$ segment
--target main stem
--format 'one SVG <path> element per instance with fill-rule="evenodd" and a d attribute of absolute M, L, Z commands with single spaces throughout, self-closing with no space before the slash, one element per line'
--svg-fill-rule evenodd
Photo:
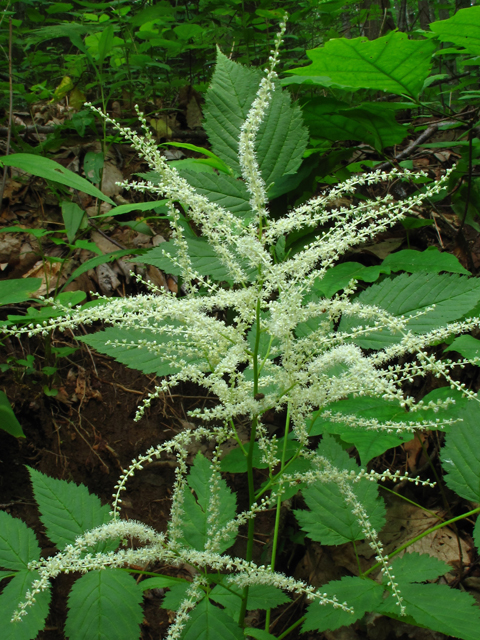
<path fill-rule="evenodd" d="M 255 494 L 253 470 L 253 459 L 254 447 L 256 439 L 256 433 L 258 422 L 258 417 L 254 415 L 252 422 L 249 446 L 247 456 L 247 473 L 249 497 L 249 507 L 250 509 L 255 501 Z M 258 365 L 258 356 L 260 341 L 260 297 L 257 301 L 256 312 L 256 335 L 253 359 L 254 381 L 253 395 L 256 396 L 258 392 L 258 378 L 259 374 Z M 248 526 L 246 558 L 247 562 L 251 562 L 253 555 L 254 533 L 254 518 L 250 518 L 248 522 Z M 248 598 L 249 587 L 247 586 L 243 589 L 241 610 L 239 616 L 239 625 L 243 628 Z"/>

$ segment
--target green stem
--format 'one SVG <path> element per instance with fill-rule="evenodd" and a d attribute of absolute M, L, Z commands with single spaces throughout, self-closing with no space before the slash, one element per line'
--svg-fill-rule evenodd
<path fill-rule="evenodd" d="M 276 555 L 277 551 L 281 516 L 281 508 L 282 498 L 280 493 L 277 497 L 276 514 L 272 547 L 271 567 L 272 573 L 275 569 Z M 282 472 L 285 465 L 286 452 L 287 446 L 287 438 L 289 430 L 290 418 L 290 404 L 288 404 L 287 411 L 285 431 L 284 438 L 280 473 Z M 270 622 L 271 608 L 266 611 L 265 629 L 268 633 Z"/>
<path fill-rule="evenodd" d="M 468 517 L 475 514 L 480 513 L 480 506 L 478 508 L 444 522 L 429 529 L 424 532 L 418 536 L 409 541 L 388 555 L 387 559 L 389 560 L 396 555 L 408 547 L 429 534 L 446 526 L 460 520 Z M 378 562 L 365 572 L 364 571 L 363 577 L 367 576 L 376 569 L 380 567 L 382 563 Z"/>
<path fill-rule="evenodd" d="M 305 621 L 305 615 L 298 620 L 294 623 L 277 638 L 277 640 L 282 640 L 292 631 Z"/>
<path fill-rule="evenodd" d="M 254 416 L 252 423 L 249 446 L 247 456 L 247 472 L 249 496 L 249 508 L 255 501 L 254 475 L 253 472 L 253 459 L 254 447 L 256 439 L 256 433 L 258 422 L 258 417 Z M 256 310 L 256 333 L 255 346 L 253 356 L 253 378 L 254 382 L 253 395 L 256 396 L 258 392 L 258 379 L 259 375 L 258 366 L 258 357 L 260 342 L 260 313 L 261 309 L 259 296 L 257 301 Z M 254 534 L 254 519 L 250 518 L 248 524 L 248 534 L 246 556 L 247 563 L 251 561 L 253 556 Z M 243 589 L 242 604 L 239 616 L 239 623 L 240 627 L 244 627 L 244 622 L 248 598 L 249 587 L 247 586 Z"/>

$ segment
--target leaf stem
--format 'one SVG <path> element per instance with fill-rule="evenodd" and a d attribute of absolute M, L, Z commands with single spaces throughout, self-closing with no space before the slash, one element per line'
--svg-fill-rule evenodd
<path fill-rule="evenodd" d="M 408 547 L 429 534 L 446 526 L 460 520 L 468 517 L 475 514 L 480 513 L 480 507 L 477 508 L 466 513 L 451 519 L 433 527 L 427 530 L 418 536 L 409 541 L 388 555 L 387 559 L 389 560 L 396 555 Z M 378 562 L 369 569 L 363 573 L 363 577 L 367 576 L 376 569 L 380 567 L 382 563 Z"/>

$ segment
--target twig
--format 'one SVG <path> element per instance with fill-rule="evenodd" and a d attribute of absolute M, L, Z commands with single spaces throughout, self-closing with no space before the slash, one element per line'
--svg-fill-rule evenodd
<path fill-rule="evenodd" d="M 414 141 L 398 154 L 390 161 L 379 164 L 371 169 L 376 171 L 390 168 L 393 162 L 397 162 L 410 155 L 410 154 L 416 147 L 424 142 L 434 134 L 438 129 L 438 123 L 436 123 L 431 125 Z"/>

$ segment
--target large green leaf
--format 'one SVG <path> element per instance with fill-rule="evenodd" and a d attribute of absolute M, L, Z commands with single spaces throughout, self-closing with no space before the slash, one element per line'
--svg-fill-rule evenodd
<path fill-rule="evenodd" d="M 178 582 L 180 583 L 170 585 L 168 591 L 163 599 L 161 604 L 161 608 L 173 611 L 177 611 L 186 597 L 186 593 L 191 586 L 191 582 Z"/>
<path fill-rule="evenodd" d="M 133 577 L 120 569 L 106 569 L 101 571 L 95 571 L 85 574 L 75 582 L 69 595 L 68 604 L 69 609 L 65 629 L 65 635 L 71 640 L 104 640 L 108 638 L 118 640 L 134 640 L 140 636 L 140 625 L 143 619 L 142 600 L 142 590 Z"/>
<path fill-rule="evenodd" d="M 356 516 L 352 512 L 352 507 L 346 504 L 335 479 L 327 483 L 317 483 L 307 486 L 302 493 L 309 510 L 296 510 L 295 515 L 301 527 L 311 539 L 327 545 L 333 545 L 342 544 L 349 541 L 363 540 L 365 536 Z M 378 496 L 378 488 L 376 484 L 365 479 L 351 486 L 358 500 L 368 513 L 371 524 L 378 531 L 383 527 L 385 520 L 385 508 L 383 502 Z M 318 448 L 318 454 L 324 456 L 339 470 L 349 470 L 359 473 L 360 469 L 354 460 L 350 458 L 332 436 L 325 434 Z"/>
<path fill-rule="evenodd" d="M 349 284 L 352 279 L 359 280 L 366 282 L 373 282 L 378 279 L 382 271 L 380 266 L 367 267 L 357 262 L 345 262 L 329 269 L 325 274 L 322 279 L 316 279 L 314 286 L 314 290 L 320 294 L 324 295 L 329 298 L 339 291 L 343 289 Z"/>
<path fill-rule="evenodd" d="M 11 618 L 21 602 L 25 602 L 25 594 L 31 587 L 33 582 L 39 578 L 38 572 L 34 571 L 22 570 L 13 577 L 3 590 L 0 596 L 0 633 L 2 640 L 34 640 L 44 627 L 49 608 L 51 593 L 49 588 L 36 595 L 34 604 L 27 609 L 27 615 L 19 622 L 12 623 Z"/>
<path fill-rule="evenodd" d="M 396 579 L 402 582 L 423 582 L 437 579 L 440 576 L 442 576 L 451 571 L 451 566 L 435 557 L 425 554 L 420 554 L 416 552 L 409 553 L 405 552 L 402 558 L 397 556 L 393 559 L 392 569 Z M 384 583 L 388 580 L 388 576 L 383 576 Z"/>
<path fill-rule="evenodd" d="M 447 486 L 462 497 L 475 502 L 480 502 L 480 428 L 478 419 L 479 413 L 479 404 L 471 399 L 458 415 L 463 421 L 455 425 L 447 435 L 445 444 L 441 453 L 442 467 L 446 474 L 445 479 Z"/>
<path fill-rule="evenodd" d="M 244 182 L 233 177 L 223 174 L 210 174 L 200 173 L 189 170 L 185 170 L 180 173 L 200 194 L 205 196 L 211 201 L 221 206 L 234 214 L 247 220 L 251 214 L 251 210 L 249 202 L 250 198 Z"/>
<path fill-rule="evenodd" d="M 346 604 L 354 609 L 353 614 L 327 604 L 322 606 L 316 600 L 308 606 L 305 616 L 305 621 L 302 627 L 302 632 L 316 630 L 321 632 L 327 630 L 334 630 L 342 626 L 348 626 L 363 616 L 367 612 L 373 611 L 381 603 L 384 591 L 382 586 L 371 580 L 354 577 L 345 577 L 340 580 L 330 582 L 320 588 L 321 593 L 331 598 L 336 597 L 340 603 L 346 602 Z"/>
<path fill-rule="evenodd" d="M 375 284 L 355 298 L 359 303 L 379 306 L 395 316 L 411 316 L 434 304 L 435 308 L 409 322 L 407 330 L 419 334 L 427 332 L 460 318 L 474 307 L 480 298 L 480 280 L 458 275 L 434 274 L 419 272 L 410 276 L 403 274 L 392 279 L 386 279 L 379 284 Z M 375 332 L 356 338 L 355 342 L 363 348 L 379 349 L 401 340 L 401 334 L 393 334 L 385 329 L 381 332 Z M 360 325 L 369 326 L 370 322 L 350 317 L 342 317 L 339 330 L 348 331 Z"/>
<path fill-rule="evenodd" d="M 39 288 L 42 282 L 41 278 L 19 278 L 21 279 L 4 280 L 0 282 L 0 305 L 13 304 L 26 301 L 33 297 L 30 295 Z"/>
<path fill-rule="evenodd" d="M 467 593 L 438 584 L 407 584 L 399 581 L 399 586 L 407 617 L 401 619 L 396 601 L 392 595 L 376 607 L 376 611 L 407 622 L 412 622 L 438 632 L 464 640 L 478 640 L 478 631 L 480 627 L 480 609 L 476 606 L 474 597 Z"/>
<path fill-rule="evenodd" d="M 145 342 L 159 346 L 168 346 L 174 349 L 179 340 L 178 336 L 172 336 L 144 329 L 135 329 L 115 327 L 109 327 L 103 331 L 77 338 L 102 353 L 108 355 L 130 368 L 139 370 L 146 374 L 154 373 L 158 376 L 167 376 L 179 371 L 179 366 L 170 364 L 167 358 L 163 358 L 158 352 L 145 348 Z M 204 360 L 203 355 L 195 351 L 195 345 L 191 344 L 192 353 L 181 356 L 188 362 L 197 362 Z M 169 322 L 169 325 L 180 326 L 180 323 Z"/>
<path fill-rule="evenodd" d="M 0 511 L 0 567 L 11 569 L 18 571 L 26 570 L 28 563 L 39 559 L 40 555 L 40 549 L 35 534 L 22 520 L 13 517 L 4 511 Z"/>
<path fill-rule="evenodd" d="M 277 607 L 290 601 L 290 598 L 280 589 L 271 585 L 250 585 L 248 595 L 247 610 L 268 609 Z M 211 592 L 209 596 L 216 603 L 222 605 L 227 613 L 233 618 L 237 619 L 241 609 L 242 597 L 243 593 L 241 589 L 236 588 L 232 585 L 228 585 L 228 589 L 220 583 Z"/>
<path fill-rule="evenodd" d="M 366 103 L 354 108 L 350 108 L 344 103 L 327 98 L 317 97 L 308 101 L 303 109 L 304 118 L 312 137 L 334 141 L 343 140 L 357 140 L 365 142 L 378 150 L 401 143 L 407 134 L 406 128 L 396 122 L 394 113 L 385 109 L 381 104 Z"/>
<path fill-rule="evenodd" d="M 87 180 L 65 168 L 60 164 L 48 158 L 32 154 L 18 153 L 12 155 L 0 158 L 0 165 L 15 167 L 33 175 L 59 183 L 71 188 L 76 189 L 115 206 L 115 203 Z"/>
<path fill-rule="evenodd" d="M 184 512 L 182 530 L 185 542 L 195 549 L 203 551 L 209 538 L 208 533 L 211 526 L 207 521 L 208 515 L 208 507 L 210 496 L 210 486 L 212 475 L 211 462 L 199 453 L 195 459 L 187 480 L 188 484 L 184 494 Z M 219 529 L 236 516 L 236 497 L 230 490 L 224 480 L 220 478 L 218 498 L 220 506 L 216 525 Z M 221 553 L 230 547 L 236 539 L 236 533 L 232 532 L 228 539 L 222 541 L 219 552 Z M 195 498 L 190 489 L 195 491 Z"/>
<path fill-rule="evenodd" d="M 467 52 L 477 56 L 480 55 L 480 7 L 476 6 L 463 9 L 459 11 L 449 19 L 436 22 L 430 24 L 430 28 L 442 42 L 449 42 L 464 47 Z"/>
<path fill-rule="evenodd" d="M 262 75 L 258 70 L 249 69 L 229 59 L 218 51 L 217 62 L 211 85 L 206 95 L 205 120 L 205 128 L 212 146 L 212 151 L 228 164 L 239 176 L 241 172 L 238 160 L 238 145 L 240 130 L 256 94 Z M 286 174 L 295 173 L 301 163 L 308 138 L 307 129 L 303 126 L 301 112 L 297 105 L 292 108 L 290 95 L 278 87 L 272 96 L 268 111 L 258 133 L 256 143 L 256 155 L 263 178 L 267 186 L 276 181 Z"/>
<path fill-rule="evenodd" d="M 422 271 L 433 273 L 446 272 L 467 275 L 471 275 L 469 271 L 464 268 L 453 254 L 446 252 L 440 252 L 436 247 L 432 247 L 422 252 L 408 249 L 393 253 L 387 256 L 382 263 L 381 268 L 385 273 L 404 271 L 411 273 Z"/>
<path fill-rule="evenodd" d="M 26 437 L 21 426 L 5 393 L 0 390 L 0 428 L 15 437 Z"/>
<path fill-rule="evenodd" d="M 181 640 L 244 640 L 244 635 L 243 631 L 240 627 L 228 614 L 218 607 L 213 604 L 208 598 L 204 598 L 189 614 L 189 619 L 184 629 Z"/>
<path fill-rule="evenodd" d="M 339 434 L 344 442 L 353 444 L 358 450 L 362 465 L 366 465 L 373 458 L 384 453 L 388 449 L 395 447 L 412 438 L 412 433 L 400 434 L 353 428 L 344 423 L 334 422 L 322 417 L 323 410 L 318 412 L 308 425 L 310 437 L 324 433 Z M 359 397 L 336 402 L 327 408 L 333 413 L 341 413 L 347 415 L 354 415 L 364 419 L 375 419 L 380 423 L 400 421 L 408 421 L 417 414 L 409 414 L 396 402 L 388 401 L 381 398 Z"/>
<path fill-rule="evenodd" d="M 201 275 L 207 276 L 214 280 L 221 281 L 227 281 L 231 279 L 230 273 L 227 267 L 221 262 L 213 248 L 205 240 L 198 238 L 188 238 L 187 236 L 186 240 L 189 250 L 189 254 L 193 268 Z M 173 257 L 177 255 L 178 249 L 176 245 L 172 240 L 148 251 L 134 261 L 144 264 L 150 264 L 170 274 L 178 276 L 183 275 L 180 267 L 171 260 L 169 256 Z M 252 269 L 249 270 L 253 273 Z"/>
<path fill-rule="evenodd" d="M 430 61 L 436 45 L 429 40 L 409 40 L 408 35 L 400 32 L 392 32 L 387 35 L 372 41 L 362 37 L 353 39 L 341 38 L 329 40 L 323 47 L 307 51 L 307 56 L 312 60 L 312 64 L 306 67 L 293 69 L 289 73 L 305 76 L 320 76 L 327 77 L 337 85 L 354 89 L 370 89 L 384 91 L 401 95 L 405 94 L 417 98 L 430 71 Z"/>
<path fill-rule="evenodd" d="M 477 359 L 480 359 L 480 341 L 470 335 L 461 335 L 452 342 L 445 350 L 446 352 L 455 351 L 461 354 L 465 358 L 478 364 Z"/>
<path fill-rule="evenodd" d="M 52 542 L 61 550 L 68 544 L 73 544 L 76 538 L 86 531 L 101 525 L 111 520 L 109 505 L 102 506 L 99 498 L 95 495 L 90 494 L 84 485 L 51 478 L 32 468 L 28 468 L 33 486 L 35 499 L 39 507 L 41 520 L 45 527 L 47 535 Z M 110 548 L 117 546 L 115 542 L 108 544 Z"/>

